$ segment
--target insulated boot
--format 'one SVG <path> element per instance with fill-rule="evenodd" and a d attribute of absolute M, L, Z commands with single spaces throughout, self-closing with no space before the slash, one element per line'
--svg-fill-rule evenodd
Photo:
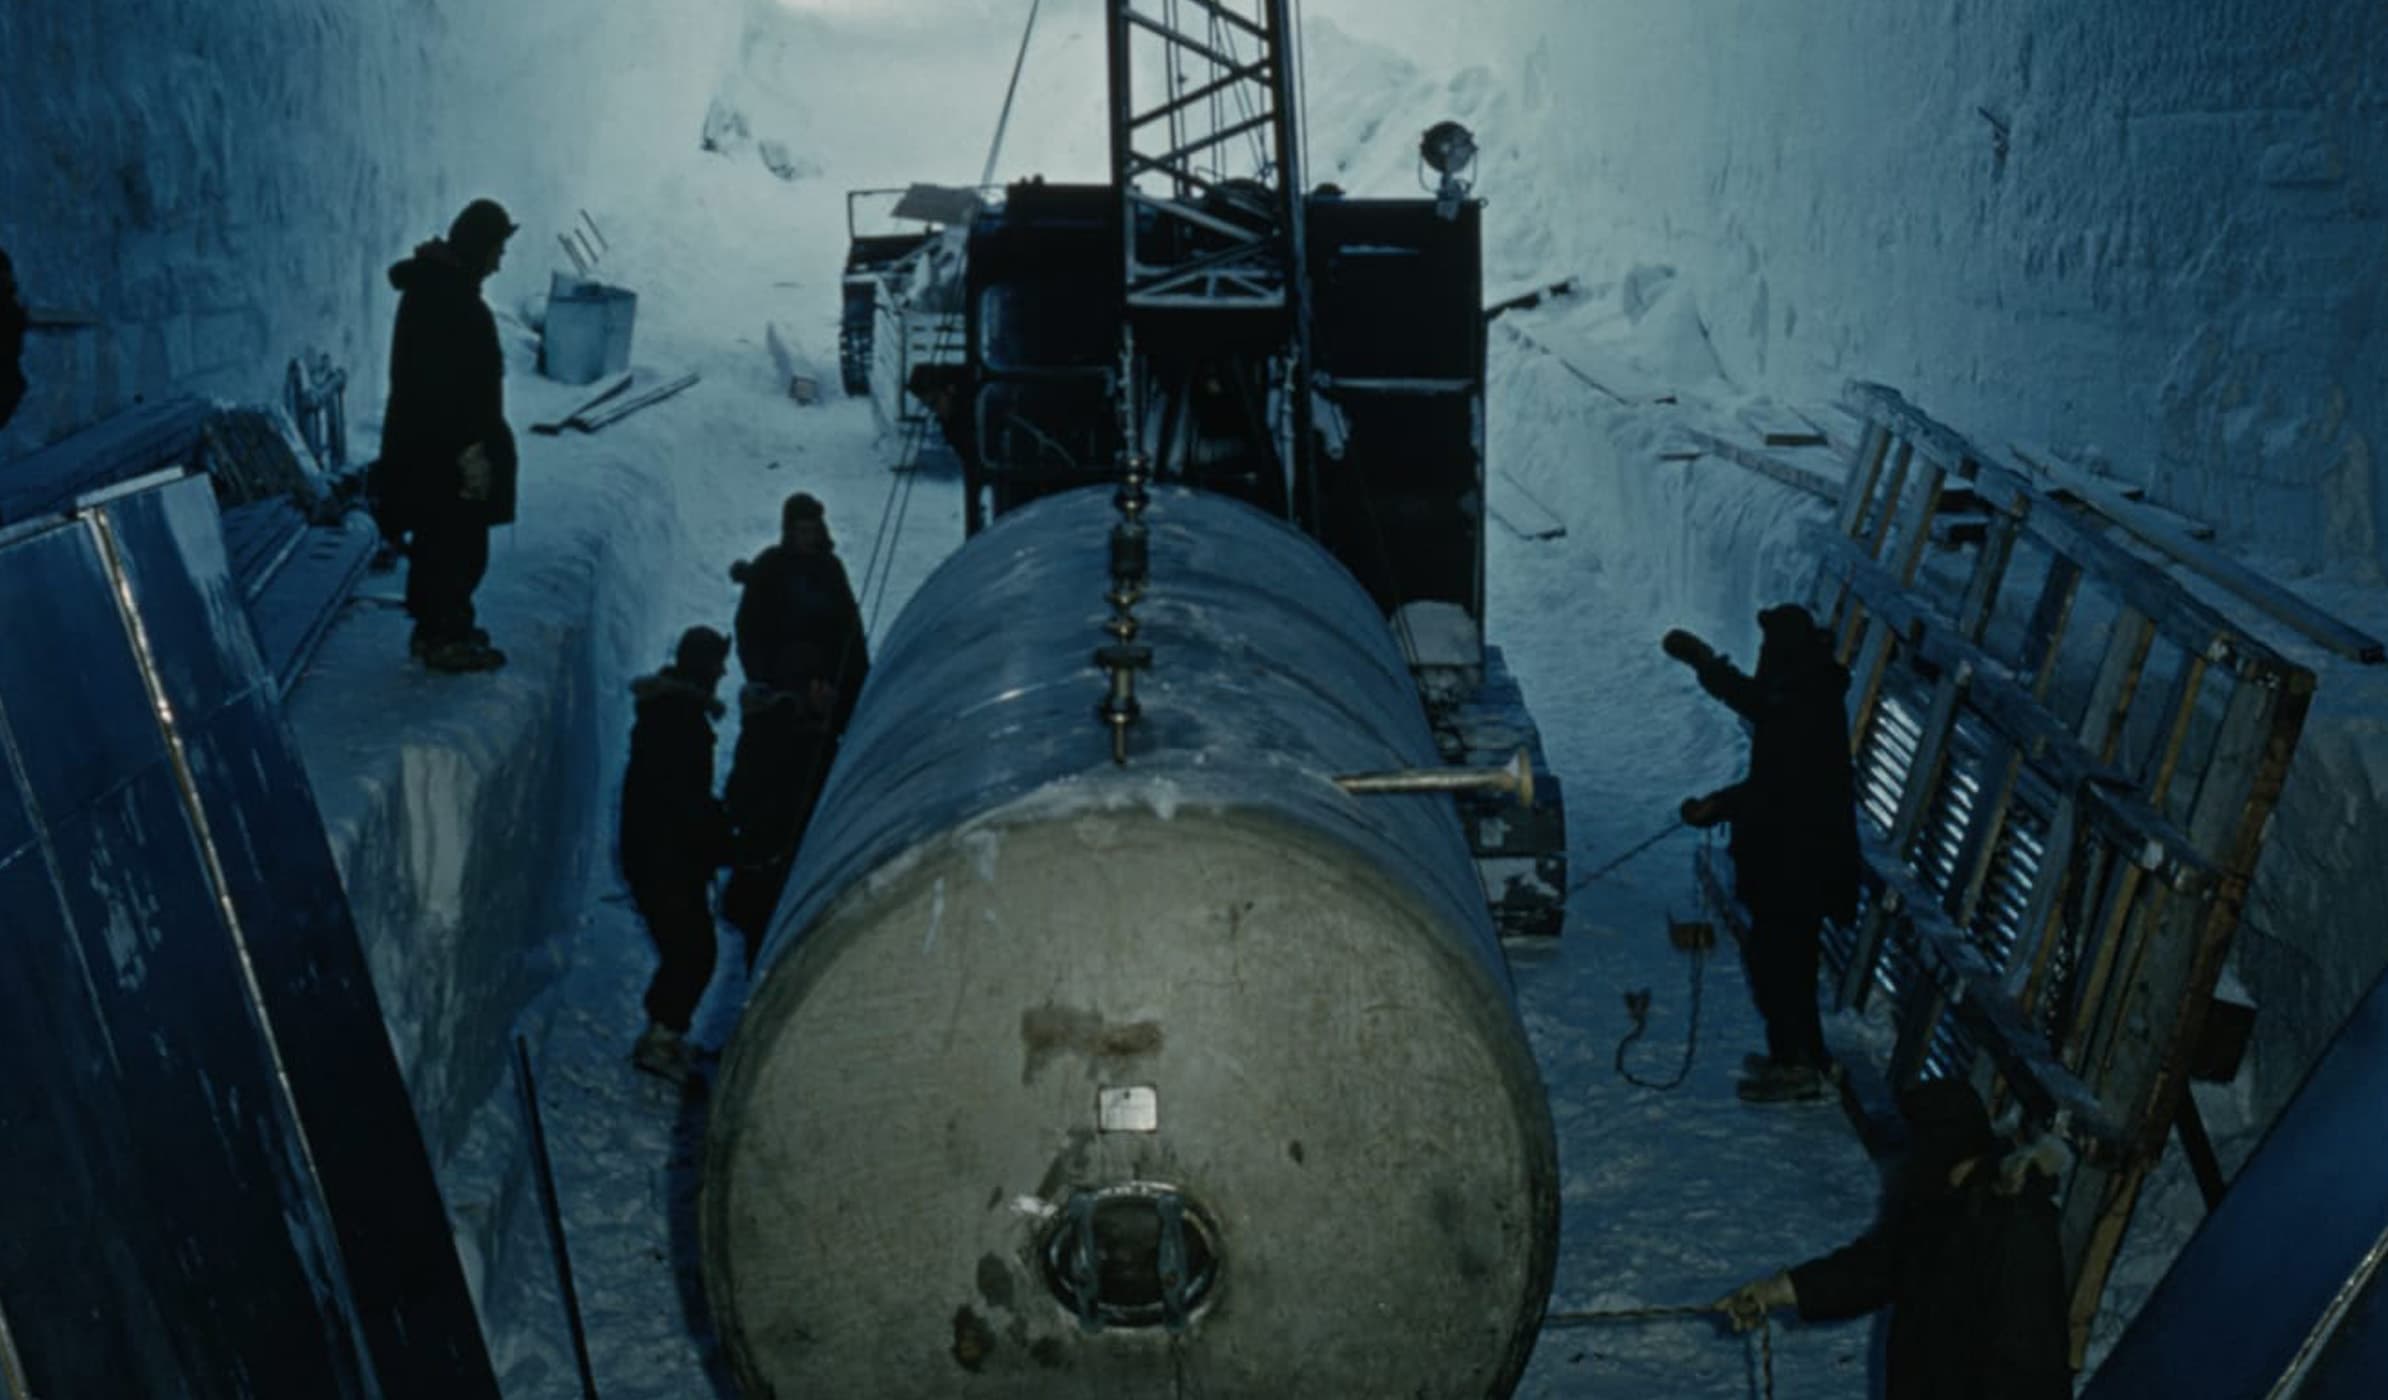
<path fill-rule="evenodd" d="M 631 1058 L 636 1068 L 676 1084 L 685 1083 L 693 1067 L 695 1053 L 687 1044 L 683 1034 L 656 1023 L 650 1023 L 635 1044 Z"/>
<path fill-rule="evenodd" d="M 424 660 L 438 647 L 419 626 L 410 634 L 409 653 L 413 659 Z M 485 629 L 474 627 L 469 632 L 469 640 L 484 647 L 490 644 L 490 636 Z"/>
<path fill-rule="evenodd" d="M 465 673 L 494 670 L 505 665 L 506 655 L 483 641 L 468 637 L 436 644 L 430 647 L 421 659 L 429 669 L 445 673 Z"/>
<path fill-rule="evenodd" d="M 1738 1097 L 1750 1102 L 1784 1102 L 1817 1100 L 1825 1096 L 1827 1082 L 1824 1074 L 1814 1066 L 1799 1064 L 1774 1064 L 1763 1070 L 1744 1077 L 1737 1086 Z"/>

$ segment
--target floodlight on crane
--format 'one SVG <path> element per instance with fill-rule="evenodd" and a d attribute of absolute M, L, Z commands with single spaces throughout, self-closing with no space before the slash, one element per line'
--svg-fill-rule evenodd
<path fill-rule="evenodd" d="M 1421 137 L 1419 152 L 1421 162 L 1420 185 L 1428 188 L 1424 172 L 1429 167 L 1440 175 L 1439 185 L 1432 187 L 1437 199 L 1437 213 L 1446 220 L 1455 217 L 1459 204 L 1472 190 L 1474 181 L 1470 173 L 1478 151 L 1472 132 L 1455 120 L 1444 120 L 1427 129 Z"/>

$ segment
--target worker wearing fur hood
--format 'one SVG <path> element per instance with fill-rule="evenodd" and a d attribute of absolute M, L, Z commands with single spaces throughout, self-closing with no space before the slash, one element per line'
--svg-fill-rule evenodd
<path fill-rule="evenodd" d="M 694 1057 L 684 1038 L 715 964 L 714 914 L 708 899 L 713 874 L 730 858 L 729 824 L 713 789 L 715 738 L 712 723 L 724 710 L 715 693 L 729 649 L 729 640 L 714 630 L 696 626 L 681 636 L 671 664 L 632 683 L 635 719 L 622 795 L 618 858 L 625 881 L 661 959 L 644 998 L 649 1024 L 632 1053 L 638 1067 L 674 1080 L 685 1078 Z"/>
<path fill-rule="evenodd" d="M 2071 1156 L 2052 1136 L 2014 1147 L 1994 1132 L 1978 1097 L 1963 1081 L 1935 1080 L 1912 1089 L 1901 1099 L 1911 1141 L 1876 1228 L 1846 1247 L 1744 1286 L 1713 1304 L 1741 1331 L 1756 1326 L 1771 1308 L 1794 1307 L 1804 1321 L 1838 1320 L 1890 1307 L 1883 1393 L 1887 1400 L 2061 1400 L 2073 1395 L 2064 1267 L 2055 1194 Z"/>

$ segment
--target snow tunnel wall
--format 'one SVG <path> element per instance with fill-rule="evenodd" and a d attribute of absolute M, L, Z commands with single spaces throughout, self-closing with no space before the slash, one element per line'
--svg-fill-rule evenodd
<path fill-rule="evenodd" d="M 87 324 L 42 330 L 27 341 L 28 398 L 0 435 L 0 465 L 136 402 L 175 392 L 277 400 L 289 357 L 319 347 L 350 371 L 351 452 L 372 455 L 394 299 L 384 270 L 478 194 L 501 198 L 523 229 L 487 297 L 500 310 L 544 286 L 567 220 L 645 204 L 666 160 L 696 148 L 710 91 L 735 44 L 738 0 L 622 0 L 602 6 L 485 4 L 477 0 L 108 0 L 108 4 L 0 4 L 0 229 L 26 302 Z M 526 482 L 523 525 L 502 533 L 486 601 L 539 594 L 592 601 L 507 642 L 517 653 L 486 713 L 453 715 L 436 734 L 408 727 L 424 697 L 299 687 L 292 710 L 396 1049 L 498 1361 L 549 1314 L 519 1294 L 544 1257 L 506 1074 L 507 1034 L 554 978 L 603 819 L 596 736 L 627 724 L 616 690 L 647 600 L 632 581 L 658 514 L 617 473 L 586 499 Z M 328 639 L 322 665 L 362 651 L 368 674 L 404 657 L 404 619 L 360 608 Z"/>
<path fill-rule="evenodd" d="M 1545 272 L 1613 276 L 1640 261 L 1673 264 L 1698 287 L 1709 338 L 1736 379 L 1827 399 L 1851 375 L 1883 381 L 1993 445 L 2025 434 L 2097 458 L 2244 545 L 2308 564 L 2374 567 L 2388 560 L 2388 406 L 2376 393 L 2388 360 L 2388 28 L 2363 0 L 2204 0 L 2156 9 L 2109 0 L 1784 4 L 1771 0 L 1507 0 L 1507 20 L 1404 0 L 1380 6 L 1314 4 L 1357 35 L 1487 65 L 1489 82 L 1454 81 L 1443 100 L 1481 136 L 1493 282 Z"/>
<path fill-rule="evenodd" d="M 478 0 L 108 0 L 105 4 L 0 4 L 0 237 L 29 305 L 90 318 L 95 325 L 37 333 L 27 341 L 28 398 L 0 436 L 0 462 L 168 390 L 277 400 L 289 357 L 319 347 L 350 370 L 352 420 L 368 417 L 381 397 L 393 298 L 384 270 L 480 194 L 500 198 L 521 226 L 506 268 L 491 286 L 493 305 L 543 287 L 558 235 L 584 206 L 600 220 L 663 154 L 695 145 L 711 85 L 735 38 L 736 0 L 631 0 L 599 6 L 482 3 Z"/>

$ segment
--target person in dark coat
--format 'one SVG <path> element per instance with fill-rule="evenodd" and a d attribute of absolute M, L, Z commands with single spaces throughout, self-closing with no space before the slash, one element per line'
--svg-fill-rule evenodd
<path fill-rule="evenodd" d="M 695 627 L 682 634 L 672 664 L 632 683 L 635 717 L 621 803 L 618 861 L 635 903 L 661 958 L 643 999 L 649 1022 L 632 1053 L 637 1067 L 676 1080 L 685 1078 L 692 1057 L 684 1039 L 694 1011 L 712 975 L 716 958 L 714 917 L 707 898 L 714 872 L 730 861 L 730 828 L 723 806 L 713 795 L 715 737 L 712 722 L 723 710 L 715 695 L 729 649 L 729 640 L 710 628 Z"/>
<path fill-rule="evenodd" d="M 390 390 L 379 461 L 373 474 L 377 517 L 392 539 L 411 534 L 405 607 L 416 622 L 410 650 L 433 669 L 452 672 L 494 669 L 506 660 L 475 622 L 473 595 L 487 570 L 489 529 L 515 519 L 517 454 L 503 404 L 503 355 L 493 315 L 480 297 L 481 284 L 499 268 L 513 224 L 500 204 L 482 198 L 458 213 L 445 238 L 427 241 L 388 271 L 400 295 L 390 354 Z"/>
<path fill-rule="evenodd" d="M 12 262 L 4 250 L 0 250 L 0 426 L 5 426 L 24 397 L 27 385 L 21 369 L 23 343 L 30 324 L 30 314 L 19 300 Z"/>
<path fill-rule="evenodd" d="M 1759 613 L 1762 641 L 1755 676 L 1746 675 L 1688 631 L 1672 630 L 1661 641 L 1666 654 L 1692 667 L 1701 685 L 1752 725 L 1748 772 L 1741 782 L 1682 804 L 1681 818 L 1694 828 L 1729 823 L 1736 896 L 1751 914 L 1747 953 L 1753 998 L 1766 1026 L 1768 1051 L 1749 1060 L 1741 1096 L 1757 1101 L 1820 1097 L 1829 1065 L 1816 997 L 1822 922 L 1854 917 L 1860 877 L 1854 787 L 1845 705 L 1849 674 L 1834 658 L 1830 637 L 1801 606 L 1785 604 Z"/>
<path fill-rule="evenodd" d="M 805 693 L 825 684 L 830 694 L 835 727 L 841 734 L 868 672 L 867 646 L 859 607 L 829 532 L 820 500 L 799 491 L 783 504 L 780 541 L 750 560 L 731 565 L 731 579 L 744 587 L 734 623 L 739 660 L 748 681 L 783 692 Z"/>
<path fill-rule="evenodd" d="M 1901 1099 L 1911 1141 L 1877 1227 L 1842 1249 L 1745 1285 L 1713 1303 L 1742 1332 L 1757 1326 L 1770 1309 L 1792 1307 L 1807 1321 L 1839 1320 L 1890 1307 L 1884 1380 L 1886 1400 L 2067 1400 L 2073 1393 L 2065 1268 L 2054 1189 L 2069 1165 L 2069 1153 L 2051 1137 L 2011 1150 L 1992 1130 L 1979 1099 L 1963 1081 L 1935 1080 L 1913 1088 Z"/>
<path fill-rule="evenodd" d="M 741 727 L 724 796 L 735 834 L 734 863 L 722 897 L 722 915 L 744 938 L 747 963 L 750 969 L 759 953 L 838 747 L 827 688 L 794 693 L 750 683 L 740 693 Z"/>
<path fill-rule="evenodd" d="M 827 528 L 821 502 L 800 491 L 783 506 L 781 540 L 752 560 L 733 564 L 730 576 L 744 588 L 735 623 L 740 664 L 748 680 L 740 695 L 741 729 L 725 794 L 737 841 L 737 861 L 723 895 L 723 914 L 745 937 L 749 966 L 758 953 L 869 667 L 862 616 Z"/>

